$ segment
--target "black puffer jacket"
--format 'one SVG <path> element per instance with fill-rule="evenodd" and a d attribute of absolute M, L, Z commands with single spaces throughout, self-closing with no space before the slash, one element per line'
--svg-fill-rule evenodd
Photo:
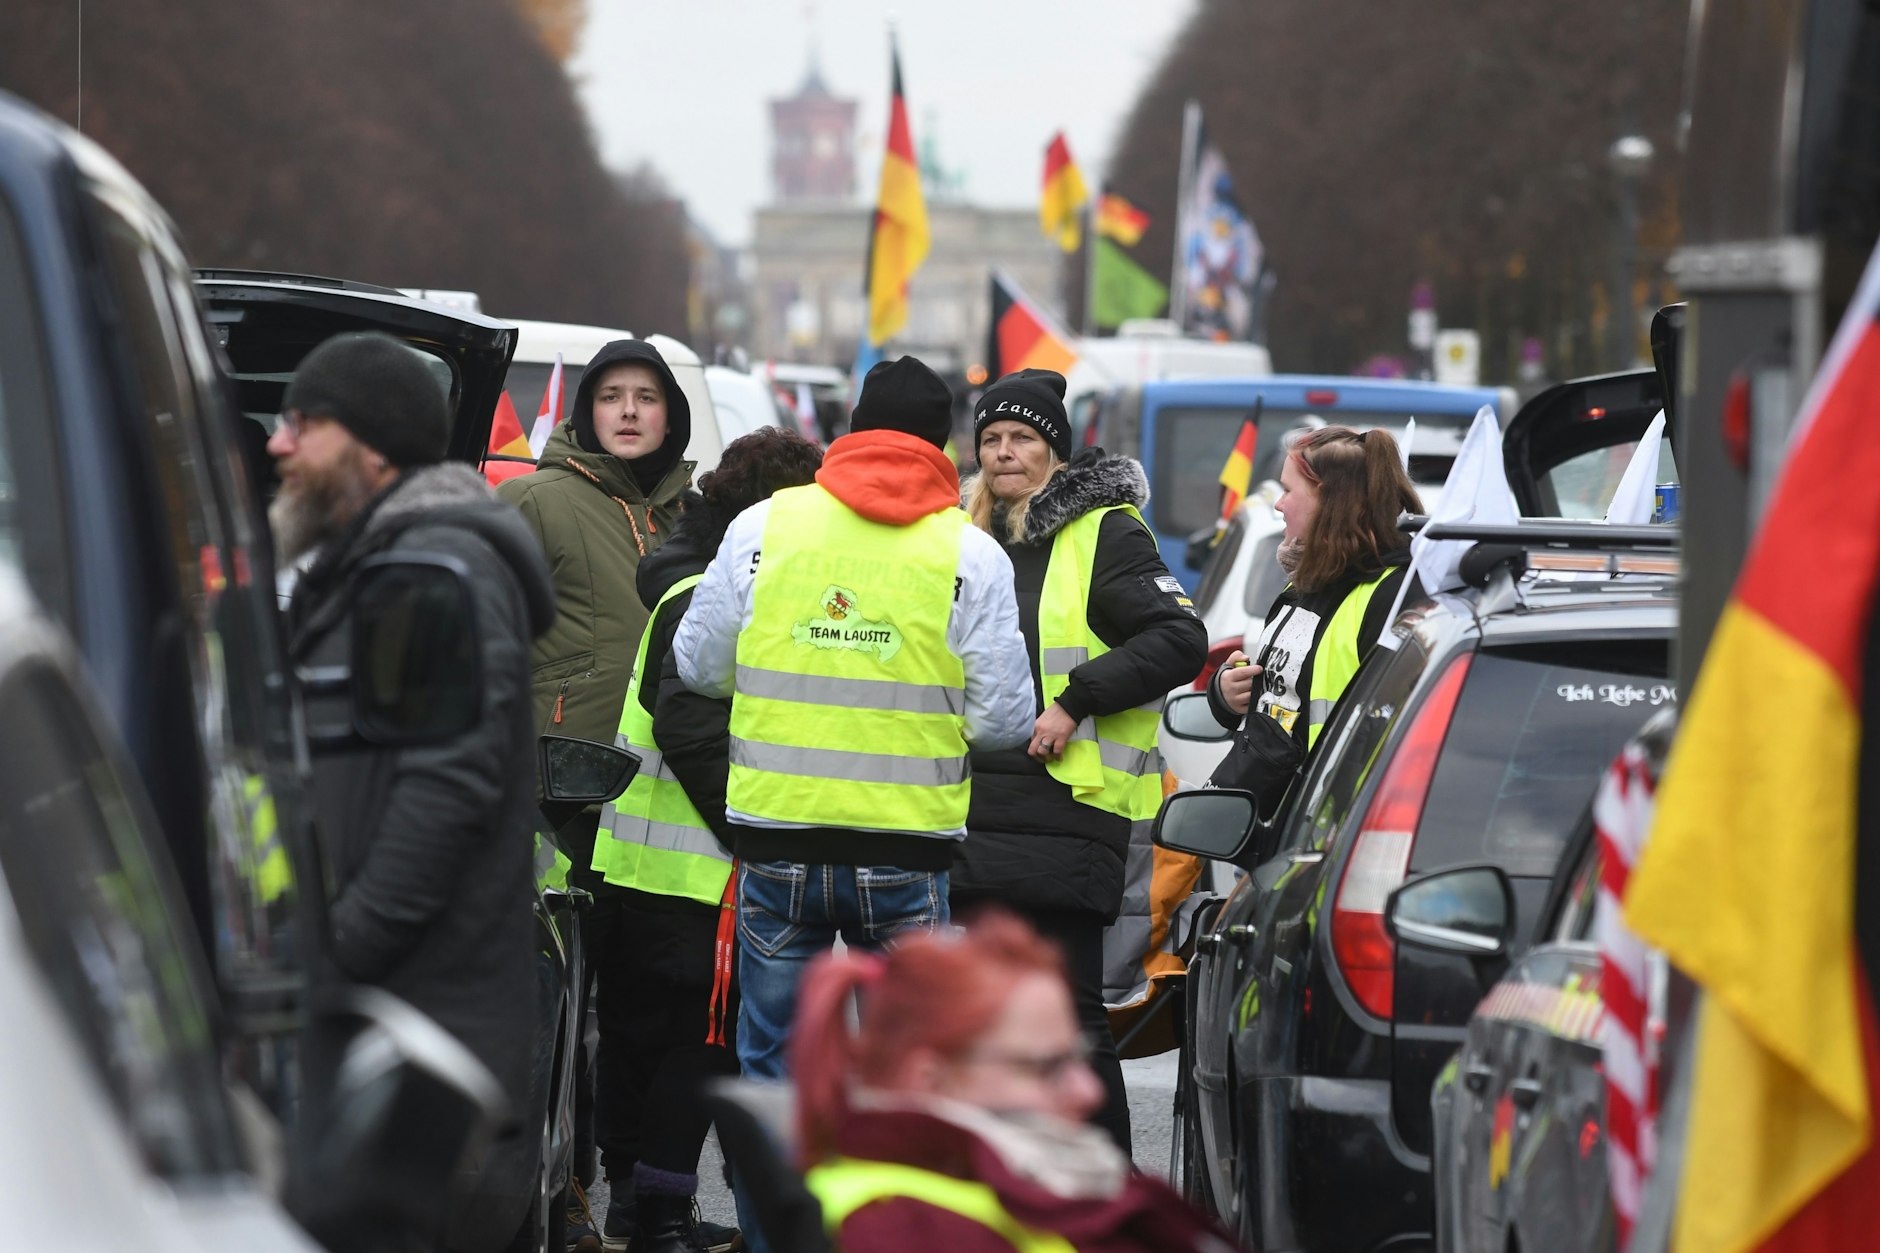
<path fill-rule="evenodd" d="M 1092 911 L 1112 920 L 1121 906 L 1129 821 L 1074 800 L 1071 791 L 1021 748 L 972 754 L 973 788 L 967 835 L 952 869 L 951 893 L 963 905 L 988 896 L 1030 908 Z M 1128 515 L 1117 511 L 1106 516 L 1100 529 L 1087 612 L 1088 624 L 1111 651 L 1076 668 L 1059 702 L 1075 720 L 1117 712 L 1150 702 L 1194 677 L 1206 659 L 1206 630 L 1161 558 L 1152 533 Z M 1147 502 L 1149 489 L 1139 462 L 1087 449 L 1035 496 L 1027 516 L 1024 542 L 1002 543 L 1013 564 L 1021 627 L 1029 654 L 1036 709 L 1044 710 L 1037 665 L 1039 604 L 1054 538 L 1064 526 L 1098 508 Z"/>
<path fill-rule="evenodd" d="M 535 998 L 532 844 L 535 804 L 534 730 L 528 670 L 531 641 L 554 621 L 553 589 L 539 545 L 516 512 L 496 501 L 481 477 L 467 466 L 445 465 L 410 470 L 371 503 L 344 535 L 333 541 L 299 583 L 288 612 L 291 656 L 299 668 L 349 664 L 353 620 L 351 591 L 359 562 L 378 553 L 435 554 L 455 558 L 468 568 L 480 646 L 482 711 L 475 729 L 444 744 L 408 748 L 358 747 L 318 754 L 314 763 L 314 804 L 333 884 L 330 956 L 343 979 L 385 987 L 430 1016 L 473 1049 L 518 1101 L 525 1095 L 534 1020 L 514 1008 Z M 351 716 L 344 694 L 307 699 L 310 726 L 346 726 Z"/>

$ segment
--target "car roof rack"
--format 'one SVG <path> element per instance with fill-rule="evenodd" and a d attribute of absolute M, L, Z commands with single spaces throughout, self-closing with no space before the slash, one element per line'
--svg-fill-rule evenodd
<path fill-rule="evenodd" d="M 1498 571 L 1505 571 L 1512 582 L 1531 572 L 1541 577 L 1644 575 L 1675 578 L 1680 572 L 1678 528 L 1664 525 L 1623 525 L 1563 519 L 1526 519 L 1511 523 L 1442 523 L 1409 514 L 1400 520 L 1401 530 L 1421 533 L 1432 539 L 1473 541 L 1473 546 L 1464 554 L 1459 571 L 1466 584 L 1486 589 Z"/>
<path fill-rule="evenodd" d="M 265 282 L 324 288 L 414 299 L 399 289 L 378 284 L 306 274 L 248 269 L 214 267 L 194 269 L 193 275 L 196 280 L 210 282 Z"/>

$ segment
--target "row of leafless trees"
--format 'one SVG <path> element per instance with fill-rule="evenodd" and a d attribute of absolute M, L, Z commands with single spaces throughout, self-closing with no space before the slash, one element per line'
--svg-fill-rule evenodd
<path fill-rule="evenodd" d="M 495 314 L 587 322 L 685 335 L 687 275 L 683 214 L 667 199 L 638 199 L 602 168 L 569 81 L 527 12 L 510 0 L 246 0 L 238 4 L 132 0 L 26 0 L 0 4 L 0 85 L 77 126 L 121 160 L 170 211 L 196 263 L 320 273 L 398 285 L 473 289 Z"/>
<path fill-rule="evenodd" d="M 1655 277 L 1676 237 L 1676 122 L 1688 0 L 1584 0 L 1571 4 L 1458 0 L 1202 0 L 1139 100 L 1112 159 L 1113 182 L 1155 219 L 1138 253 L 1145 259 L 1170 257 L 1181 116 L 1185 100 L 1198 98 L 1264 240 L 1278 280 L 1269 321 L 1275 360 L 1286 369 L 1348 370 L 1375 353 L 1404 353 L 1410 292 L 1420 279 L 1433 283 L 1442 322 L 1483 332 L 1485 378 L 1512 379 L 1522 340 L 1538 336 L 1555 375 L 1614 366 L 1606 325 L 1621 284 L 1621 183 L 1606 155 L 1619 135 L 1642 132 L 1658 154 L 1640 187 L 1635 295 L 1644 307 L 1665 294 Z"/>

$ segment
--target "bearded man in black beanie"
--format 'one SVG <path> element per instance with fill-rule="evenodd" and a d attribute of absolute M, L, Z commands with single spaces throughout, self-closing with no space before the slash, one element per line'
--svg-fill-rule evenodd
<path fill-rule="evenodd" d="M 333 336 L 307 356 L 287 389 L 280 422 L 267 444 L 280 469 L 281 489 L 270 511 L 284 563 L 314 553 L 288 608 L 289 655 L 298 671 L 352 665 L 355 583 L 368 558 L 409 554 L 454 558 L 467 573 L 481 672 L 479 717 L 468 731 L 441 743 L 402 748 L 360 743 L 315 752 L 312 797 L 332 886 L 328 980 L 387 988 L 454 1034 L 496 1074 L 515 1108 L 527 1108 L 534 1018 L 516 1007 L 535 1004 L 532 856 L 534 743 L 526 670 L 531 642 L 554 618 L 553 588 L 538 545 L 514 512 L 498 503 L 480 474 L 467 465 L 443 463 L 450 427 L 445 391 L 421 352 L 383 333 Z M 331 1247 L 354 1247 L 359 1232 L 327 1226 L 345 1219 L 322 1209 L 329 1197 L 312 1185 L 294 1201 L 295 1212 Z M 350 694 L 307 691 L 303 694 L 310 725 L 345 728 L 353 723 Z M 331 1079 L 332 1052 L 316 1026 L 306 1054 L 308 1085 L 316 1091 Z M 399 1226 L 424 1225 L 425 1198 L 413 1198 L 412 1212 L 376 1218 Z M 438 1232 L 412 1232 L 430 1248 Z"/>

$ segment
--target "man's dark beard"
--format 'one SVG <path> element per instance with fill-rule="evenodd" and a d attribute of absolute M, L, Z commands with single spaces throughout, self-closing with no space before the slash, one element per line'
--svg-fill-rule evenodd
<path fill-rule="evenodd" d="M 339 534 L 374 495 L 367 476 L 364 448 L 351 448 L 327 470 L 301 473 L 292 489 L 285 485 L 269 507 L 269 518 L 275 538 L 278 561 L 285 567 Z"/>

